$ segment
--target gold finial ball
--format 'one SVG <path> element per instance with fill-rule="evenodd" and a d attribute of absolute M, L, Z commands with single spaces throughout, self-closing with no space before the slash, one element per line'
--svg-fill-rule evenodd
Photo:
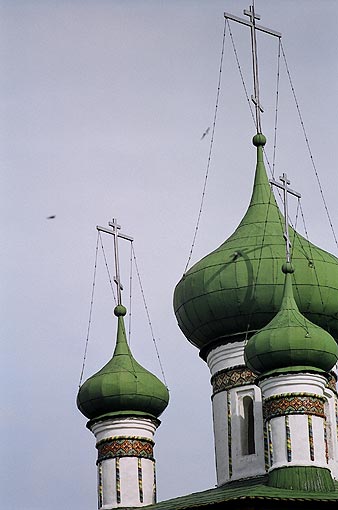
<path fill-rule="evenodd" d="M 256 147 L 260 146 L 264 146 L 266 143 L 266 138 L 263 134 L 259 133 L 257 133 L 253 138 L 252 142 Z"/>
<path fill-rule="evenodd" d="M 119 317 L 120 316 L 125 316 L 127 312 L 127 309 L 122 305 L 117 305 L 114 310 L 114 312 L 115 316 Z"/>

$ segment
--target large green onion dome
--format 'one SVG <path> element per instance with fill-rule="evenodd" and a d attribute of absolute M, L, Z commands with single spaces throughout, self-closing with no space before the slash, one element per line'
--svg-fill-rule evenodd
<path fill-rule="evenodd" d="M 98 372 L 91 377 L 80 387 L 77 398 L 77 404 L 80 411 L 90 420 L 94 420 L 124 415 L 133 416 L 140 415 L 153 418 L 157 418 L 167 406 L 169 401 L 168 389 L 159 379 L 141 366 L 133 357 L 127 342 L 123 317 L 126 313 L 126 307 L 119 305 L 113 310 L 118 319 L 117 340 L 115 349 L 112 359 Z"/>
<path fill-rule="evenodd" d="M 246 366 L 255 373 L 262 374 L 267 374 L 277 370 L 298 370 L 309 370 L 329 372 L 338 360 L 338 345 L 330 334 L 304 317 L 299 311 L 293 296 L 292 279 L 293 267 L 289 264 L 283 264 L 283 270 L 285 277 L 284 292 L 280 310 L 270 322 L 263 328 L 251 337 L 245 347 L 244 353 Z"/>
<path fill-rule="evenodd" d="M 254 185 L 250 204 L 245 215 L 235 232 L 218 248 L 191 267 L 178 283 L 174 293 L 174 309 L 179 327 L 190 342 L 202 350 L 200 355 L 205 355 L 210 347 L 220 343 L 238 341 L 248 337 L 266 325 L 278 311 L 282 298 L 284 281 L 280 268 L 285 259 L 285 246 L 283 236 L 284 219 L 277 205 L 269 184 L 263 160 L 263 147 L 266 141 L 264 135 L 256 134 L 252 141 L 257 148 L 257 161 Z M 294 284 L 296 301 L 300 311 L 311 321 L 329 331 L 336 340 L 338 339 L 338 258 L 311 244 L 302 236 L 290 229 L 290 235 L 292 242 L 292 257 L 297 269 Z"/>

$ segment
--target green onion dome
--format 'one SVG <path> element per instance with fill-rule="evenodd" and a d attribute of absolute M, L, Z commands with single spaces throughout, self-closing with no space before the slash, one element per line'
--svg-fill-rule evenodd
<path fill-rule="evenodd" d="M 250 204 L 245 215 L 235 232 L 218 248 L 191 267 L 178 283 L 174 293 L 174 309 L 178 324 L 183 333 L 191 343 L 202 350 L 200 355 L 205 356 L 208 350 L 219 343 L 223 343 L 243 340 L 265 326 L 278 311 L 282 297 L 284 281 L 280 268 L 285 258 L 285 248 L 283 236 L 284 219 L 275 201 L 266 173 L 263 160 L 263 147 L 266 141 L 264 135 L 258 134 L 253 137 L 253 143 L 257 148 L 257 161 L 254 185 Z M 334 338 L 338 340 L 338 259 L 332 255 L 315 246 L 290 228 L 290 237 L 292 242 L 293 260 L 297 267 L 297 274 L 295 278 L 295 299 L 302 314 L 331 333 Z"/>
<path fill-rule="evenodd" d="M 123 317 L 126 313 L 126 307 L 119 305 L 115 307 L 114 313 L 118 318 L 117 340 L 115 350 L 112 358 L 102 369 L 92 376 L 80 387 L 77 398 L 77 404 L 80 411 L 88 418 L 93 420 L 124 415 L 135 416 L 141 415 L 156 418 L 162 413 L 167 406 L 169 401 L 168 389 L 159 379 L 141 366 L 133 357 L 127 342 Z"/>
<path fill-rule="evenodd" d="M 244 351 L 246 367 L 258 374 L 266 374 L 276 370 L 284 369 L 289 370 L 299 370 L 330 371 L 337 361 L 338 357 L 338 346 L 332 336 L 323 329 L 306 319 L 299 311 L 293 295 L 292 278 L 293 269 L 291 264 L 283 264 L 283 270 L 285 277 L 284 292 L 280 310 L 268 324 L 249 339 Z"/>

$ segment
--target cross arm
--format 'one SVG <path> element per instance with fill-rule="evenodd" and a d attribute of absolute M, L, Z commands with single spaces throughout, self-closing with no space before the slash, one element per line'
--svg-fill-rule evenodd
<path fill-rule="evenodd" d="M 110 234 L 116 235 L 116 233 L 114 230 L 104 227 L 100 226 L 96 226 L 96 228 L 99 232 L 100 231 Z M 133 241 L 133 238 L 124 234 L 120 232 L 117 233 L 118 237 L 125 239 L 129 241 Z"/>
<path fill-rule="evenodd" d="M 272 179 L 270 179 L 269 182 L 274 185 L 283 190 L 287 190 L 287 192 L 297 197 L 297 198 L 301 198 L 301 194 L 294 190 L 288 187 L 286 188 L 284 184 L 280 184 L 279 182 Z"/>
<path fill-rule="evenodd" d="M 245 19 L 238 17 L 226 12 L 224 12 L 224 17 L 231 20 L 251 27 L 252 23 L 249 21 Z M 283 37 L 281 33 L 263 26 L 255 24 L 255 29 L 269 34 L 277 37 L 279 38 Z"/>

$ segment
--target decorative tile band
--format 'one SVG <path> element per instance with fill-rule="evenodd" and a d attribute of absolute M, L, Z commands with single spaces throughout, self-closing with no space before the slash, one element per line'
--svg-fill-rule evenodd
<path fill-rule="evenodd" d="M 276 417 L 293 414 L 309 414 L 325 418 L 324 407 L 326 400 L 324 397 L 308 393 L 286 393 L 284 394 L 275 395 L 264 400 L 263 405 L 263 412 L 264 420 L 269 420 Z"/>
<path fill-rule="evenodd" d="M 123 457 L 134 457 L 145 458 L 153 460 L 153 449 L 154 443 L 151 439 L 134 436 L 114 436 L 102 440 L 97 443 L 96 447 L 98 450 L 98 456 L 97 463 L 110 458 Z"/>
<path fill-rule="evenodd" d="M 116 466 L 115 465 L 116 481 L 116 500 L 118 504 L 121 503 L 121 496 L 120 477 L 120 464 L 118 456 L 115 460 Z"/>
<path fill-rule="evenodd" d="M 338 439 L 338 400 L 336 397 L 335 399 L 335 413 L 336 423 L 336 427 L 337 441 Z"/>
<path fill-rule="evenodd" d="M 139 495 L 139 499 L 142 504 L 143 502 L 143 485 L 142 466 L 142 460 L 140 457 L 137 459 L 138 463 L 138 481 Z"/>
<path fill-rule="evenodd" d="M 213 395 L 221 391 L 224 391 L 236 387 L 250 384 L 254 384 L 254 382 L 257 376 L 251 371 L 247 368 L 243 366 L 236 367 L 227 369 L 220 371 L 213 375 L 211 379 L 211 383 L 213 388 Z"/>
<path fill-rule="evenodd" d="M 330 462 L 329 461 L 329 454 L 328 443 L 327 422 L 325 418 L 324 423 L 324 435 L 325 451 L 326 463 Z"/>
<path fill-rule="evenodd" d="M 314 447 L 313 432 L 312 419 L 312 415 L 308 415 L 308 428 L 309 440 L 310 458 L 313 462 L 314 460 Z"/>
<path fill-rule="evenodd" d="M 269 449 L 270 461 L 270 465 L 274 464 L 273 463 L 273 448 L 272 435 L 271 424 L 272 423 L 268 422 L 268 437 Z"/>
<path fill-rule="evenodd" d="M 285 417 L 285 422 L 286 440 L 287 457 L 287 461 L 291 463 L 292 457 L 291 438 L 289 422 L 289 417 L 287 414 Z"/>
<path fill-rule="evenodd" d="M 264 427 L 264 454 L 265 466 L 265 470 L 268 471 L 269 465 L 269 452 L 268 433 L 268 424 L 265 424 Z"/>
<path fill-rule="evenodd" d="M 227 391 L 227 413 L 228 433 L 228 448 L 229 468 L 229 476 L 231 479 L 232 473 L 232 449 L 231 445 L 232 441 L 231 434 L 231 408 L 230 395 L 230 391 Z"/>
<path fill-rule="evenodd" d="M 329 374 L 329 378 L 326 387 L 330 389 L 336 394 L 337 394 L 337 379 L 336 375 L 332 372 L 330 372 Z"/>
<path fill-rule="evenodd" d="M 98 465 L 98 508 L 100 509 L 103 505 L 103 484 L 102 469 L 102 465 L 100 462 Z"/>
<path fill-rule="evenodd" d="M 153 504 L 155 504 L 157 500 L 157 489 L 156 472 L 156 465 L 154 460 L 153 465 Z"/>

